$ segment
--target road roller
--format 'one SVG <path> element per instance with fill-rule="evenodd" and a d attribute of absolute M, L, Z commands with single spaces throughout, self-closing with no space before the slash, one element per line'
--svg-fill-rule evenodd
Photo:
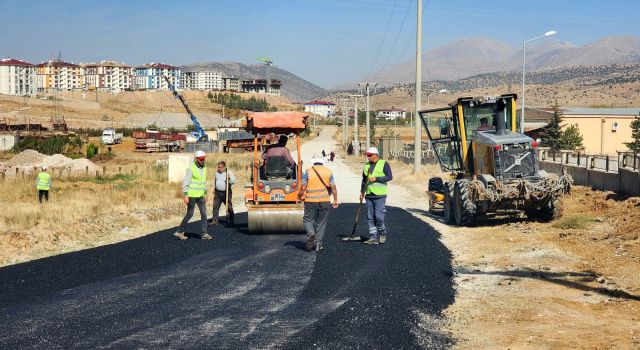
<path fill-rule="evenodd" d="M 301 169 L 300 134 L 306 127 L 306 121 L 308 114 L 300 112 L 258 112 L 247 114 L 244 124 L 246 130 L 253 135 L 253 157 L 251 183 L 245 187 L 245 202 L 248 213 L 248 232 L 253 233 L 304 233 L 303 223 L 304 207 L 303 203 L 296 203 L 298 192 L 301 186 L 302 171 Z M 291 165 L 285 156 L 274 156 L 266 157 L 268 147 L 285 147 L 281 144 L 265 145 L 261 140 L 267 139 L 267 135 L 271 138 L 289 140 L 294 139 L 297 150 L 297 161 L 294 157 L 295 164 Z"/>

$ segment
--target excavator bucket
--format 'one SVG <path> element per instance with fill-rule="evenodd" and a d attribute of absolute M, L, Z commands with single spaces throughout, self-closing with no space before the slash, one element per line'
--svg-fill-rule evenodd
<path fill-rule="evenodd" d="M 248 229 L 250 233 L 304 233 L 303 221 L 304 209 L 302 204 L 261 204 L 259 205 L 252 205 L 248 206 Z"/>

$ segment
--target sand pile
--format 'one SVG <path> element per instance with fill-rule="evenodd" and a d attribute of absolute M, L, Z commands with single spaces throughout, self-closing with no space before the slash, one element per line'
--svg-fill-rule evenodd
<path fill-rule="evenodd" d="M 0 172 L 4 172 L 6 176 L 15 176 L 17 168 L 19 173 L 31 174 L 35 171 L 38 171 L 41 166 L 45 165 L 51 170 L 56 172 L 60 170 L 66 175 L 73 174 L 78 175 L 86 172 L 87 166 L 90 175 L 101 169 L 88 159 L 72 159 L 60 154 L 55 154 L 51 156 L 45 155 L 33 150 L 25 150 L 4 163 L 0 165 Z"/>

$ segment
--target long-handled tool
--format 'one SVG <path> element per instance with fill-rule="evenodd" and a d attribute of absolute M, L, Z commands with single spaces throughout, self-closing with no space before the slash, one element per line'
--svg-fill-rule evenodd
<path fill-rule="evenodd" d="M 359 220 L 361 210 L 363 206 L 363 204 L 362 199 L 361 199 L 357 208 L 354 223 L 351 234 L 342 238 L 342 241 L 360 241 L 361 237 L 355 233 Z"/>

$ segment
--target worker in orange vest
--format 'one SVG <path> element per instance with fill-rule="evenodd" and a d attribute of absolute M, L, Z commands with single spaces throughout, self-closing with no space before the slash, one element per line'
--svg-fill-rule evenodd
<path fill-rule="evenodd" d="M 306 170 L 302 178 L 302 184 L 298 196 L 298 202 L 304 200 L 304 211 L 303 224 L 307 234 L 306 249 L 308 251 L 316 250 L 318 252 L 324 249 L 323 244 L 324 236 L 326 229 L 329 211 L 331 207 L 336 208 L 339 206 L 336 184 L 331 170 L 324 166 L 324 158 L 315 157 L 312 161 L 313 165 Z M 333 195 L 333 204 L 329 199 Z"/>

